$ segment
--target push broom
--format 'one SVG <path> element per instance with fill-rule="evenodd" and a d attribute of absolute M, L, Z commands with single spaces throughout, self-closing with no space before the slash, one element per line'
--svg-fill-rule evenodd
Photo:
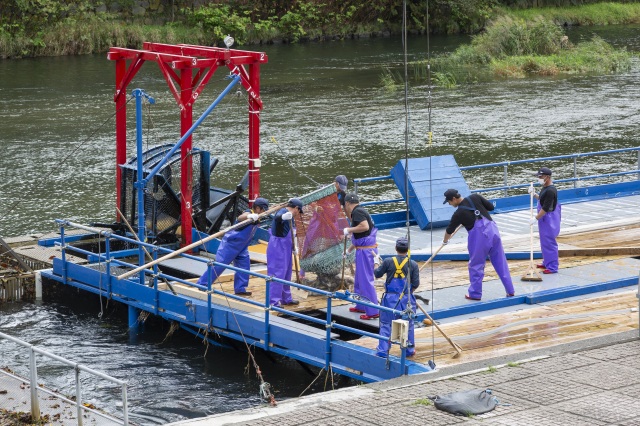
<path fill-rule="evenodd" d="M 451 339 L 439 326 L 432 318 L 428 313 L 421 305 L 421 304 L 416 301 L 417 307 L 422 311 L 426 318 L 422 321 L 426 325 L 434 325 L 436 328 L 449 343 L 453 348 L 456 352 L 452 358 L 459 358 L 462 354 L 462 348 Z M 417 299 L 428 303 L 428 301 L 422 297 L 414 294 L 414 297 Z"/>
<path fill-rule="evenodd" d="M 420 273 L 435 257 L 443 248 L 446 244 L 443 242 L 440 246 L 419 269 Z M 451 235 L 451 239 L 455 234 L 462 226 L 463 225 L 459 225 L 454 231 Z"/>
<path fill-rule="evenodd" d="M 537 271 L 534 264 L 533 255 L 533 224 L 530 224 L 530 263 L 528 272 L 521 278 L 521 281 L 534 281 L 538 282 L 543 280 L 540 275 Z M 530 193 L 530 217 L 532 220 L 534 216 L 533 209 L 533 202 L 534 196 L 533 183 L 531 183 L 529 191 Z"/>

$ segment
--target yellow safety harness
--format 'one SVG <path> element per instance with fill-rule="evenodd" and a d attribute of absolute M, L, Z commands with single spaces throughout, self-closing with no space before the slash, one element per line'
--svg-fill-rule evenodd
<path fill-rule="evenodd" d="M 408 257 L 405 257 L 403 261 L 399 264 L 398 261 L 397 257 L 393 257 L 393 259 L 396 269 L 396 271 L 394 275 L 394 278 L 405 278 L 405 275 L 402 269 L 407 263 L 409 259 Z"/>

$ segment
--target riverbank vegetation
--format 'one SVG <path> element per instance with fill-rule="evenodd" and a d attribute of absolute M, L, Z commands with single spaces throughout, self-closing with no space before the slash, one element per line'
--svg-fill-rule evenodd
<path fill-rule="evenodd" d="M 111 46 L 140 48 L 143 41 L 170 43 L 190 43 L 204 45 L 220 45 L 224 36 L 231 33 L 237 42 L 236 47 L 248 44 L 294 42 L 399 34 L 402 23 L 402 0 L 345 0 L 341 2 L 326 2 L 322 0 L 271 1 L 236 0 L 232 2 L 224 0 L 112 0 L 108 2 L 101 0 L 9 0 L 0 3 L 0 57 L 6 58 L 74 54 L 103 53 Z M 432 0 L 430 13 L 432 32 L 474 32 L 481 29 L 499 0 Z M 426 32 L 427 11 L 423 1 L 409 0 L 407 6 L 408 29 L 413 33 Z"/>
<path fill-rule="evenodd" d="M 432 82 L 438 86 L 451 88 L 460 83 L 471 83 L 486 78 L 502 77 L 507 78 L 520 78 L 533 75 L 544 76 L 577 73 L 608 73 L 625 71 L 630 69 L 632 54 L 624 49 L 616 49 L 597 36 L 588 41 L 573 45 L 564 33 L 562 27 L 540 16 L 528 19 L 516 18 L 509 16 L 502 16 L 491 23 L 482 34 L 475 36 L 470 44 L 462 45 L 450 54 L 432 58 L 430 62 L 432 71 Z M 410 69 L 414 80 L 420 83 L 427 83 L 427 59 L 410 64 Z M 402 79 L 387 68 L 381 75 L 381 84 L 388 92 L 400 86 Z"/>
<path fill-rule="evenodd" d="M 516 9 L 505 11 L 503 13 L 516 18 L 529 20 L 541 17 L 553 22 L 558 25 L 569 26 L 588 26 L 617 25 L 640 24 L 640 3 L 625 3 L 604 2 L 602 3 L 590 4 L 577 7 L 547 7 L 531 9 Z"/>
<path fill-rule="evenodd" d="M 144 41 L 168 43 L 186 43 L 204 45 L 221 45 L 222 38 L 227 34 L 233 35 L 237 42 L 236 47 L 249 44 L 314 41 L 399 34 L 402 24 L 402 0 L 345 0 L 341 2 L 327 2 L 320 0 L 277 1 L 271 0 L 148 0 L 8 0 L 0 3 L 0 58 L 10 58 L 97 53 L 103 53 L 111 46 L 140 48 Z M 429 4 L 429 31 L 438 34 L 466 33 L 473 34 L 483 30 L 490 21 L 502 15 L 528 20 L 535 16 L 541 15 L 558 24 L 603 24 L 640 22 L 640 5 L 632 2 L 587 4 L 597 0 L 579 0 L 583 7 L 511 9 L 516 4 L 528 7 L 530 2 L 507 0 L 431 0 Z M 408 32 L 423 33 L 427 31 L 427 4 L 419 0 L 407 0 L 407 18 Z M 536 5 L 545 4 L 544 0 L 537 0 Z"/>

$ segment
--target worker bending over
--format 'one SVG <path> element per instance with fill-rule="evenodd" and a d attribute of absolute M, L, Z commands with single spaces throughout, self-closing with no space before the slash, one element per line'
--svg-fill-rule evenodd
<path fill-rule="evenodd" d="M 258 226 L 258 215 L 265 212 L 269 207 L 268 201 L 264 198 L 259 197 L 254 201 L 252 209 L 246 211 L 239 216 L 236 223 L 251 219 L 253 222 L 242 227 L 225 233 L 216 252 L 216 262 L 228 265 L 232 263 L 237 268 L 248 270 L 250 269 L 250 259 L 248 247 L 252 240 Z M 247 291 L 249 276 L 247 273 L 236 271 L 234 278 L 234 291 L 236 295 L 245 296 L 249 296 L 253 293 Z M 212 283 L 216 281 L 226 268 L 225 266 L 216 266 L 212 269 L 213 273 Z M 207 271 L 198 279 L 197 284 L 207 286 L 209 281 L 209 267 Z"/>

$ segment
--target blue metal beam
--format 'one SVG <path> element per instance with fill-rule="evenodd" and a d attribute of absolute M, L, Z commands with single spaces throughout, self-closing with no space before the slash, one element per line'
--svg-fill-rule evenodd
<path fill-rule="evenodd" d="M 320 329 L 317 333 L 309 333 L 309 329 L 303 330 L 305 326 L 290 320 L 271 321 L 269 327 L 269 346 L 264 345 L 264 334 L 265 314 L 237 311 L 221 305 L 209 305 L 204 301 L 155 289 L 131 280 L 113 280 L 109 291 L 106 284 L 108 279 L 105 273 L 86 266 L 72 264 L 55 258 L 53 271 L 43 273 L 45 277 L 118 301 L 134 309 L 140 309 L 155 313 L 165 319 L 179 322 L 183 328 L 208 329 L 228 338 L 249 343 L 254 346 L 322 368 L 327 367 L 327 347 L 330 347 L 330 365 L 333 371 L 355 379 L 370 382 L 388 379 L 405 374 L 415 374 L 432 370 L 427 366 L 411 362 L 401 363 L 401 359 L 391 356 L 388 364 L 385 358 L 377 357 L 372 350 L 334 339 L 327 346 L 326 333 Z M 59 272 L 66 269 L 67 281 L 63 280 Z M 378 335 L 371 333 L 365 333 L 374 337 Z"/>

